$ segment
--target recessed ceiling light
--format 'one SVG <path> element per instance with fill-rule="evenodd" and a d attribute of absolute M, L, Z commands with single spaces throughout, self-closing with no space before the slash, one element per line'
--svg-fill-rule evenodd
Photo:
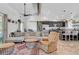
<path fill-rule="evenodd" d="M 65 12 L 66 12 L 65 8 L 64 11 Z"/>
<path fill-rule="evenodd" d="M 72 12 L 69 13 L 72 14 Z"/>

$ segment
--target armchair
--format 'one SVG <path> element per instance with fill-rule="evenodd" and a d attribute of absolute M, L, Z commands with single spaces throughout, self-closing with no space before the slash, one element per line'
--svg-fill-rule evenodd
<path fill-rule="evenodd" d="M 59 33 L 55 32 L 50 32 L 49 36 L 47 38 L 43 38 L 42 42 L 41 40 L 40 43 L 40 48 L 46 52 L 49 53 L 57 50 L 57 42 L 59 38 Z M 45 39 L 46 39 L 46 40 L 45 41 Z"/>

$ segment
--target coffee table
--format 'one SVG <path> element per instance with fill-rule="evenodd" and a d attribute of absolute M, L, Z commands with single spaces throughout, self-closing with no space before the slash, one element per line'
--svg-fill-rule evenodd
<path fill-rule="evenodd" d="M 34 39 L 36 38 L 32 38 L 30 39 L 26 39 L 26 41 L 25 39 L 26 45 L 28 48 L 32 48 L 36 47 L 39 41 L 40 40 Z"/>

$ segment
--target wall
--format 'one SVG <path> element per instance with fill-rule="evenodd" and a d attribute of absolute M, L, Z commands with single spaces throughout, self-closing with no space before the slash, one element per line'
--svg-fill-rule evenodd
<path fill-rule="evenodd" d="M 36 19 L 36 17 L 32 16 L 28 16 L 30 17 L 25 17 L 24 20 L 25 24 L 24 25 L 27 30 L 30 29 L 31 29 L 36 32 L 37 30 L 37 22 L 35 21 L 31 21 Z"/>
<path fill-rule="evenodd" d="M 37 30 L 37 22 L 27 21 L 27 30 L 30 29 L 32 29 L 35 33 Z"/>
<path fill-rule="evenodd" d="M 19 17 L 21 16 L 22 18 L 21 19 L 23 20 L 23 18 L 18 12 L 12 8 L 6 3 L 0 3 L 0 12 L 8 15 L 8 19 L 10 19 L 16 21 L 21 18 Z M 18 24 L 10 23 L 8 21 L 8 36 L 10 32 L 12 32 L 16 31 L 18 26 L 16 25 Z"/>

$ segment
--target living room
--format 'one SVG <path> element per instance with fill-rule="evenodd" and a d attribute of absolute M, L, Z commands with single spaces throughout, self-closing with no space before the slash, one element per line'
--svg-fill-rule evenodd
<path fill-rule="evenodd" d="M 79 8 L 79 6 L 78 8 L 79 3 L 0 3 L 0 55 L 70 55 L 68 54 L 72 55 L 76 54 L 77 56 L 79 53 L 79 44 L 78 46 L 79 42 L 79 13 L 78 15 L 79 11 L 78 12 Z"/>

